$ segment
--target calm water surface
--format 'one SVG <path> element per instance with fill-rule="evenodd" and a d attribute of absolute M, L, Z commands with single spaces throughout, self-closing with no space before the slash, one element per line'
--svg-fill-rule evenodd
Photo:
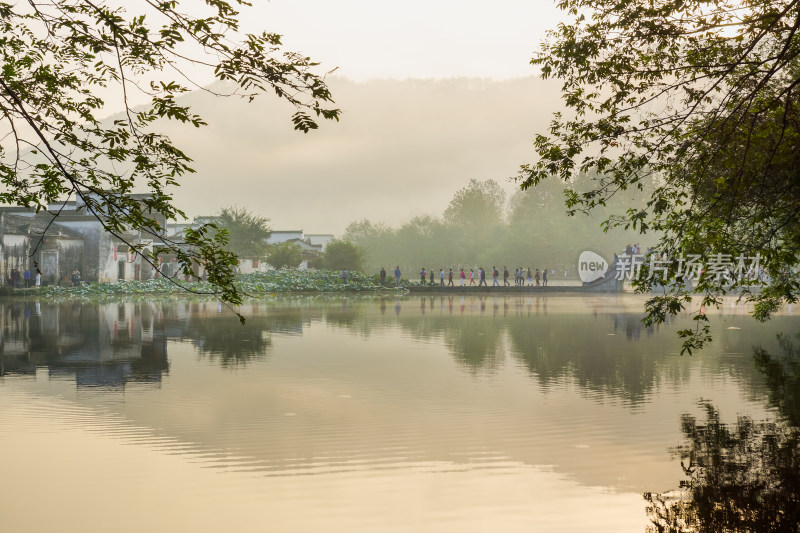
<path fill-rule="evenodd" d="M 214 531 L 272 532 L 543 531 L 644 532 L 653 516 L 643 493 L 675 494 L 685 477 L 678 451 L 687 444 L 688 421 L 704 422 L 714 408 L 723 427 L 732 427 L 739 416 L 794 428 L 800 418 L 797 381 L 787 378 L 800 325 L 790 308 L 764 325 L 751 320 L 743 307 L 727 301 L 714 322 L 714 342 L 695 356 L 680 356 L 676 331 L 690 324 L 687 317 L 653 330 L 639 324 L 642 299 L 631 296 L 463 297 L 446 295 L 402 298 L 280 297 L 244 305 L 245 326 L 218 304 L 186 301 L 89 303 L 4 302 L 0 378 L 0 444 L 4 457 L 0 486 L 0 525 L 3 532 Z"/>

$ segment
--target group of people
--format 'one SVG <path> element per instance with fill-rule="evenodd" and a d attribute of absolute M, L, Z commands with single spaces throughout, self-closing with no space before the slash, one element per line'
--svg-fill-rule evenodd
<path fill-rule="evenodd" d="M 26 269 L 23 274 L 16 268 L 12 268 L 8 279 L 6 280 L 8 285 L 13 288 L 22 288 L 23 286 L 27 288 L 34 286 L 38 287 L 41 286 L 42 274 L 38 266 L 35 266 L 35 271 L 33 274 L 30 269 Z"/>
<path fill-rule="evenodd" d="M 527 285 L 530 286 L 534 285 L 539 286 L 539 285 L 546 286 L 548 285 L 548 271 L 545 267 L 541 271 L 537 268 L 534 273 L 530 267 L 528 267 L 526 272 L 524 268 L 520 267 L 514 271 L 514 284 L 517 286 L 525 286 L 527 278 Z M 503 277 L 504 285 L 509 285 L 508 280 L 510 276 L 508 270 L 504 267 Z"/>
<path fill-rule="evenodd" d="M 480 266 L 476 273 L 474 269 L 470 269 L 468 274 L 463 267 L 457 273 L 451 268 L 446 272 L 441 267 L 437 275 L 434 269 L 426 270 L 423 266 L 419 274 L 421 285 L 436 285 L 438 280 L 439 286 L 454 286 L 454 279 L 458 279 L 460 286 L 466 286 L 468 281 L 469 286 L 488 286 L 486 278 L 486 271 Z M 546 286 L 548 282 L 548 269 L 533 269 L 529 267 L 525 270 L 521 267 L 514 270 L 514 286 L 525 286 L 526 275 L 527 273 L 527 286 Z M 492 266 L 492 286 L 500 286 L 499 280 L 500 272 L 497 267 Z M 502 274 L 503 286 L 510 286 L 509 279 L 511 275 L 508 268 L 504 265 Z M 395 270 L 395 285 L 400 286 L 402 273 L 398 265 Z M 385 286 L 387 274 L 386 270 L 382 267 L 380 273 L 380 284 Z"/>
<path fill-rule="evenodd" d="M 38 266 L 38 263 L 34 262 L 34 271 L 27 269 L 22 273 L 16 268 L 12 268 L 10 272 L 9 277 L 6 281 L 9 286 L 13 288 L 21 288 L 40 287 L 42 284 L 42 278 L 43 274 Z M 81 275 L 79 270 L 76 268 L 72 271 L 70 279 L 73 286 L 80 286 L 81 282 Z"/>
<path fill-rule="evenodd" d="M 641 247 L 639 243 L 635 243 L 637 244 L 627 244 L 625 248 L 624 253 L 630 256 L 631 255 L 637 255 L 641 254 Z"/>
<path fill-rule="evenodd" d="M 400 287 L 401 282 L 401 278 L 402 274 L 398 265 L 394 271 L 395 279 L 395 285 Z M 386 283 L 387 271 L 381 266 L 380 275 L 380 284 L 385 285 Z"/>

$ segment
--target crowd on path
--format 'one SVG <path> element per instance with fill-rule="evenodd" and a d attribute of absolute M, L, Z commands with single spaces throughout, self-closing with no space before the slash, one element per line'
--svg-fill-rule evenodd
<path fill-rule="evenodd" d="M 21 288 L 40 287 L 42 284 L 42 273 L 35 262 L 35 271 L 31 271 L 31 269 L 27 269 L 23 272 L 16 268 L 12 268 L 7 279 L 5 281 L 8 286 L 15 289 Z"/>
<path fill-rule="evenodd" d="M 475 269 L 469 269 L 468 273 L 463 267 L 456 272 L 450 267 L 446 273 L 442 267 L 436 272 L 434 268 L 427 270 L 423 266 L 419 273 L 420 278 L 419 286 L 432 286 L 451 287 L 455 286 L 454 280 L 458 280 L 459 286 L 488 286 L 486 272 L 483 267 L 479 267 L 476 273 Z M 519 267 L 514 270 L 513 279 L 514 286 L 548 286 L 548 269 L 528 268 Z M 500 286 L 499 280 L 501 273 L 495 265 L 491 269 L 492 286 Z M 502 272 L 503 286 L 511 286 L 509 280 L 512 276 L 505 265 Z M 398 265 L 394 270 L 395 286 L 401 286 L 402 273 Z M 387 271 L 382 267 L 380 271 L 380 285 L 386 285 Z"/>

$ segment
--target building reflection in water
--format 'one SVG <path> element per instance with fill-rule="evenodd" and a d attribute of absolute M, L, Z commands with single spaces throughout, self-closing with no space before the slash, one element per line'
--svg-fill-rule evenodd
<path fill-rule="evenodd" d="M 519 365 L 543 388 L 571 380 L 590 393 L 620 399 L 633 406 L 648 400 L 657 384 L 686 382 L 691 366 L 678 355 L 680 339 L 640 325 L 641 312 L 626 312 L 626 307 L 596 299 L 523 296 L 440 295 L 419 297 L 327 297 L 279 298 L 249 303 L 239 309 L 248 321 L 243 328 L 235 315 L 215 301 L 171 300 L 167 302 L 122 301 L 102 304 L 69 302 L 48 304 L 21 300 L 0 304 L 0 373 L 31 374 L 44 367 L 53 376 L 73 376 L 79 386 L 121 386 L 130 381 L 158 383 L 169 370 L 167 347 L 168 341 L 190 342 L 199 356 L 225 366 L 241 365 L 270 357 L 273 334 L 299 336 L 313 322 L 365 336 L 384 328 L 398 329 L 410 338 L 441 341 L 460 368 L 470 373 L 491 372 L 508 363 Z M 792 368 L 789 361 L 762 353 L 755 368 L 750 360 L 745 367 L 740 358 L 728 359 L 719 354 L 710 359 L 711 353 L 726 343 L 733 354 L 747 352 L 763 334 L 722 330 L 712 350 L 703 356 L 707 364 L 717 364 L 753 389 L 764 391 L 764 375 L 777 386 L 781 375 Z M 774 401 L 797 406 L 798 400 L 789 392 L 776 391 Z M 782 343 L 786 351 L 797 351 L 787 337 Z M 794 420 L 800 419 L 800 408 L 795 408 Z"/>
<path fill-rule="evenodd" d="M 79 387 L 122 387 L 128 382 L 158 383 L 169 368 L 163 314 L 159 305 L 125 302 L 102 305 L 74 303 L 64 303 L 43 305 L 36 301 L 20 301 L 2 305 L 0 316 L 1 348 L 0 373 L 34 374 L 39 367 L 46 367 L 51 378 L 74 379 Z"/>
<path fill-rule="evenodd" d="M 36 301 L 18 301 L 0 305 L 0 374 L 33 374 L 44 367 L 52 378 L 74 379 L 79 386 L 121 387 L 130 382 L 159 383 L 168 370 L 167 341 L 185 341 L 191 343 L 200 357 L 208 358 L 224 366 L 237 365 L 266 358 L 271 345 L 271 334 L 302 335 L 304 323 L 321 319 L 322 314 L 315 310 L 289 306 L 267 308 L 263 304 L 244 306 L 239 311 L 248 319 L 245 328 L 241 325 L 238 317 L 216 302 L 181 301 L 172 303 L 133 302 L 129 301 L 101 304 L 75 302 L 42 304 Z M 328 313 L 327 321 L 348 327 L 358 314 L 356 308 L 348 308 L 346 303 Z"/>
<path fill-rule="evenodd" d="M 73 379 L 78 387 L 123 388 L 128 382 L 158 384 L 169 371 L 168 341 L 189 342 L 200 356 L 226 367 L 268 358 L 272 348 L 272 335 L 300 336 L 310 323 L 367 336 L 386 327 L 413 339 L 440 341 L 460 369 L 473 374 L 490 373 L 506 364 L 521 369 L 545 394 L 563 384 L 576 384 L 580 392 L 600 402 L 620 401 L 636 410 L 662 386 L 688 382 L 694 369 L 689 358 L 678 356 L 680 340 L 641 326 L 640 313 L 626 312 L 615 305 L 594 308 L 579 299 L 569 300 L 541 297 L 492 297 L 448 295 L 431 297 L 288 299 L 250 304 L 239 310 L 248 318 L 246 328 L 240 325 L 237 317 L 215 302 L 173 301 L 166 303 L 118 302 L 106 304 L 70 303 L 46 304 L 23 300 L 0 304 L 0 374 L 32 374 L 45 368 L 52 379 Z M 680 420 L 684 443 L 673 451 L 681 461 L 685 480 L 674 491 L 645 493 L 653 531 L 796 531 L 800 518 L 800 338 L 780 334 L 775 343 L 754 349 L 753 358 L 743 354 L 766 338 L 763 329 L 750 331 L 732 327 L 717 332 L 714 347 L 702 354 L 703 371 L 731 375 L 749 396 L 763 399 L 777 416 L 763 422 L 742 415 L 735 424 L 722 424 L 717 406 L 702 404 L 705 419 L 687 414 Z M 769 327 L 778 330 L 794 327 L 791 317 L 776 317 Z M 748 318 L 730 317 L 729 325 Z M 678 323 L 663 326 L 677 330 Z"/>

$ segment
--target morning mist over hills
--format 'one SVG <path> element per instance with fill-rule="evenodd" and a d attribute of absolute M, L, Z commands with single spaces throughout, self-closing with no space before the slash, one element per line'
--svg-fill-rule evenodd
<path fill-rule="evenodd" d="M 199 129 L 167 122 L 166 131 L 193 159 L 197 173 L 180 178 L 181 187 L 173 191 L 177 203 L 190 217 L 217 213 L 221 207 L 236 205 L 270 218 L 274 229 L 303 229 L 309 233 L 329 232 L 341 235 L 349 222 L 364 218 L 396 226 L 416 215 L 440 215 L 456 190 L 466 185 L 470 179 L 495 179 L 509 193 L 516 187 L 506 179 L 516 174 L 519 165 L 533 159 L 532 137 L 548 125 L 552 112 L 560 106 L 557 84 L 532 77 L 501 81 L 469 78 L 434 80 L 381 80 L 354 82 L 339 77 L 328 80 L 337 107 L 343 110 L 340 122 L 322 121 L 319 129 L 308 134 L 294 131 L 290 119 L 294 109 L 272 95 L 264 95 L 250 103 L 238 98 L 221 99 L 200 91 L 179 98 L 209 123 Z"/>

